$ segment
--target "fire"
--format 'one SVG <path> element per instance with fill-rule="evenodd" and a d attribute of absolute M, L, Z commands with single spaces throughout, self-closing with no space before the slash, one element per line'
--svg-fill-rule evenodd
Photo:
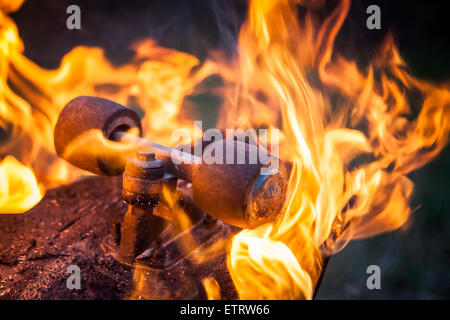
<path fill-rule="evenodd" d="M 450 91 L 448 86 L 439 86 L 414 78 L 408 71 L 405 63 L 390 37 L 367 68 L 360 70 L 354 61 L 345 59 L 333 51 L 334 40 L 348 13 L 350 0 L 342 0 L 324 22 L 312 11 L 322 8 L 324 1 L 264 0 L 250 0 L 248 16 L 240 31 L 238 51 L 233 62 L 221 60 L 215 53 L 203 64 L 192 55 L 161 47 L 149 39 L 134 43 L 135 57 L 124 66 L 112 66 L 100 48 L 77 47 L 66 55 L 57 70 L 45 70 L 25 57 L 16 25 L 6 14 L 19 8 L 22 1 L 0 1 L 0 24 L 0 137 L 7 136 L 0 143 L 0 156 L 13 155 L 4 159 L 0 167 L 0 212 L 23 212 L 35 205 L 43 195 L 42 186 L 49 188 L 72 181 L 84 174 L 57 157 L 53 149 L 53 129 L 62 106 L 78 95 L 100 96 L 139 109 L 146 137 L 161 144 L 172 145 L 171 134 L 174 129 L 191 127 L 180 115 L 184 98 L 193 93 L 199 83 L 212 74 L 219 74 L 224 80 L 224 103 L 218 125 L 222 128 L 277 128 L 281 130 L 280 157 L 292 162 L 287 198 L 280 220 L 251 230 L 243 230 L 233 238 L 227 264 L 240 299 L 311 299 L 323 266 L 323 257 L 341 250 L 348 241 L 397 229 L 405 225 L 411 212 L 409 201 L 413 191 L 413 183 L 405 175 L 433 159 L 446 145 L 450 126 Z M 220 289 L 214 279 L 203 280 L 208 298 L 220 298 Z M 307 6 L 307 13 L 299 20 L 298 5 Z M 420 93 L 421 99 L 411 100 L 407 95 L 411 92 Z M 94 136 L 81 137 L 80 144 Z"/>
<path fill-rule="evenodd" d="M 220 287 L 218 283 L 215 279 L 211 277 L 207 277 L 202 280 L 202 282 L 206 292 L 208 300 L 220 300 L 221 296 L 220 291 Z"/>
<path fill-rule="evenodd" d="M 416 79 L 408 73 L 405 63 L 393 43 L 392 38 L 388 38 L 379 55 L 366 70 L 358 70 L 355 62 L 346 60 L 333 52 L 333 42 L 350 8 L 350 1 L 342 0 L 333 13 L 320 25 L 311 10 L 299 23 L 296 4 L 288 0 L 250 1 L 248 19 L 240 31 L 236 75 L 229 87 L 229 96 L 237 97 L 227 107 L 228 117 L 221 120 L 224 126 L 234 125 L 238 113 L 240 122 L 248 127 L 280 125 L 284 138 L 280 147 L 282 158 L 291 160 L 293 164 L 289 184 L 289 198 L 285 205 L 282 218 L 271 225 L 265 225 L 253 230 L 244 230 L 233 239 L 228 265 L 232 278 L 242 299 L 278 299 L 311 298 L 323 264 L 323 256 L 338 252 L 349 240 L 370 236 L 402 227 L 407 221 L 411 211 L 408 204 L 414 185 L 405 175 L 431 160 L 446 145 L 449 132 L 450 94 L 449 87 L 439 87 Z M 407 92 L 419 91 L 424 102 L 408 101 Z M 340 96 L 335 106 L 331 104 L 330 94 L 338 92 Z M 316 73 L 319 80 L 311 81 Z"/>
<path fill-rule="evenodd" d="M 12 156 L 6 156 L 0 163 L 0 175 L 2 178 L 0 181 L 0 213 L 20 213 L 32 207 L 38 203 L 42 197 L 43 193 L 31 169 L 24 166 Z"/>
<path fill-rule="evenodd" d="M 53 140 L 53 132 L 59 113 L 67 102 L 80 95 L 92 95 L 107 98 L 132 107 L 136 107 L 143 116 L 142 123 L 148 138 L 167 145 L 173 144 L 170 133 L 177 128 L 184 127 L 188 130 L 193 131 L 191 124 L 179 118 L 179 112 L 184 97 L 192 92 L 197 84 L 214 71 L 209 64 L 195 70 L 199 63 L 198 59 L 191 55 L 173 50 L 159 47 L 151 40 L 144 40 L 132 46 L 136 53 L 132 61 L 124 66 L 115 67 L 105 57 L 104 52 L 100 48 L 76 47 L 63 58 L 60 67 L 55 70 L 45 70 L 23 55 L 24 45 L 19 37 L 17 27 L 7 14 L 18 9 L 23 1 L 8 1 L 2 0 L 0 4 L 0 62 L 1 66 L 0 93 L 0 156 L 13 155 L 24 165 L 32 169 L 36 178 L 46 189 L 51 188 L 73 181 L 86 173 L 70 165 L 55 154 Z M 15 171 L 0 179 L 18 179 L 20 172 Z M 22 213 L 31 207 L 37 202 L 29 201 L 27 206 L 22 206 Z M 5 205 L 0 208 L 0 212 L 6 212 L 9 207 Z M 12 194 L 10 199 L 4 199 L 5 204 L 14 201 Z"/>

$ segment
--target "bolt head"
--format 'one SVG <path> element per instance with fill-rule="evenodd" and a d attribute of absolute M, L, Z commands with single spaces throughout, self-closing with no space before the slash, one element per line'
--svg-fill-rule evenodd
<path fill-rule="evenodd" d="M 155 153 L 148 151 L 142 150 L 137 152 L 136 158 L 141 161 L 151 161 L 155 160 Z"/>
<path fill-rule="evenodd" d="M 164 176 L 164 167 L 163 162 L 155 157 L 155 153 L 150 151 L 142 150 L 137 152 L 135 158 L 128 159 L 126 164 L 124 173 L 132 177 L 140 179 L 149 180 L 158 180 Z"/>

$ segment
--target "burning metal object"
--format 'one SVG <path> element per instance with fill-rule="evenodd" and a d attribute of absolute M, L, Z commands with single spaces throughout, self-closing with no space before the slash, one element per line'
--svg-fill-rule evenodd
<path fill-rule="evenodd" d="M 163 261 L 156 263 L 161 267 L 171 265 L 164 259 L 172 255 L 171 259 L 176 261 L 176 248 L 169 253 L 161 253 L 170 250 L 174 241 L 184 241 L 183 233 L 188 232 L 198 246 L 225 227 L 222 223 L 214 227 L 197 225 L 203 219 L 205 224 L 210 223 L 203 212 L 227 223 L 239 227 L 252 228 L 275 219 L 281 211 L 285 196 L 286 168 L 271 175 L 260 174 L 264 165 L 260 162 L 253 164 L 204 164 L 196 156 L 179 152 L 125 133 L 131 129 L 142 131 L 138 116 L 131 110 L 109 100 L 93 97 L 79 97 L 68 103 L 61 113 L 55 128 L 55 147 L 58 154 L 74 165 L 97 174 L 112 176 L 123 173 L 123 186 L 122 197 L 129 205 L 120 232 L 120 245 L 116 251 L 119 259 L 128 263 L 134 263 L 136 257 L 143 255 L 146 250 L 151 251 L 150 264 L 154 265 L 158 255 L 162 255 Z M 104 150 L 87 146 L 76 141 L 81 136 L 93 130 L 101 131 L 103 138 L 120 142 L 124 137 L 135 142 L 130 147 L 112 148 L 107 144 L 103 144 Z M 244 152 L 248 155 L 255 146 L 236 141 L 214 141 L 213 143 L 232 145 L 235 157 L 239 157 L 239 152 Z M 176 189 L 178 179 L 183 179 L 184 185 L 189 184 L 190 188 Z M 154 211 L 161 205 L 166 207 L 165 214 L 157 216 Z M 188 222 L 182 223 L 176 213 L 187 214 Z M 124 151 L 126 156 L 138 151 L 135 159 L 132 155 L 123 166 Z M 171 230 L 171 236 L 167 236 L 164 244 L 160 235 Z M 180 161 L 174 163 L 174 154 Z M 97 146 L 103 143 L 99 140 Z"/>
<path fill-rule="evenodd" d="M 163 161 L 159 170 L 161 174 L 165 171 L 170 174 L 192 184 L 194 200 L 200 209 L 217 218 L 239 227 L 252 228 L 274 219 L 279 214 L 284 201 L 287 179 L 286 170 L 280 170 L 271 175 L 261 174 L 261 169 L 265 166 L 261 163 L 229 164 L 225 161 L 219 164 L 208 164 L 197 160 L 195 156 L 179 152 L 152 142 L 136 138 L 124 132 L 134 128 L 140 129 L 141 125 L 137 121 L 138 117 L 131 110 L 110 101 L 103 99 L 90 97 L 81 97 L 70 101 L 61 113 L 55 128 L 55 147 L 58 154 L 74 165 L 97 174 L 110 175 L 116 175 L 124 171 L 123 160 L 125 151 L 129 154 L 137 149 L 144 149 L 154 152 L 156 157 Z M 76 142 L 79 137 L 93 130 L 99 130 L 107 139 L 120 140 L 124 136 L 135 141 L 130 147 L 113 149 L 105 143 L 103 149 L 84 146 Z M 245 153 L 245 159 L 249 159 L 249 153 L 258 147 L 238 141 L 223 140 L 212 142 L 214 144 L 224 144 L 228 146 L 223 150 L 230 150 L 229 144 L 236 159 L 241 151 Z M 135 178 L 147 179 L 144 168 L 137 169 L 136 162 L 127 162 L 128 169 L 135 171 Z M 124 187 L 131 185 L 130 174 L 124 174 Z M 173 154 L 180 159 L 179 164 L 174 164 Z M 228 154 L 224 153 L 222 158 L 226 159 Z M 103 141 L 98 141 L 99 146 Z"/>

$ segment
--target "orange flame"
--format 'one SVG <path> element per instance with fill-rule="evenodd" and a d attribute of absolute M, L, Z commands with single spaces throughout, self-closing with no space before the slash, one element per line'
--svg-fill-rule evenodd
<path fill-rule="evenodd" d="M 202 282 L 204 287 L 207 295 L 208 300 L 220 300 L 221 296 L 220 291 L 220 287 L 216 279 L 215 279 L 211 277 L 207 277 L 202 280 Z"/>
<path fill-rule="evenodd" d="M 399 228 L 405 224 L 411 211 L 408 203 L 414 186 L 405 174 L 431 160 L 446 145 L 449 132 L 450 91 L 448 87 L 437 87 L 414 78 L 407 72 L 404 62 L 389 37 L 381 53 L 365 71 L 358 70 L 355 63 L 333 54 L 333 42 L 349 10 L 350 1 L 344 0 L 320 26 L 310 11 L 300 25 L 293 0 L 255 0 L 250 2 L 248 20 L 241 30 L 239 40 L 239 56 L 234 81 L 229 84 L 229 97 L 236 97 L 227 107 L 228 115 L 221 123 L 226 126 L 234 125 L 239 113 L 240 124 L 248 127 L 281 125 L 284 140 L 280 148 L 283 157 L 293 162 L 289 186 L 289 197 L 280 221 L 251 230 L 244 230 L 234 238 L 228 264 L 231 275 L 241 298 L 250 299 L 272 299 L 311 298 L 322 267 L 323 256 L 337 252 L 351 239 L 360 238 Z M 419 90 L 424 101 L 417 116 L 406 95 L 409 90 Z M 330 93 L 337 91 L 342 95 L 339 104 L 331 108 Z M 320 84 L 309 81 L 314 73 L 318 73 Z M 361 155 L 370 155 L 371 161 L 361 161 Z M 374 76 L 375 70 L 380 74 L 379 80 Z"/>
<path fill-rule="evenodd" d="M 76 47 L 63 58 L 59 69 L 50 71 L 41 68 L 22 54 L 24 47 L 19 37 L 16 25 L 5 13 L 19 9 L 22 1 L 2 0 L 0 6 L 0 62 L 1 69 L 0 88 L 0 156 L 9 154 L 14 156 L 27 167 L 31 167 L 38 181 L 46 188 L 50 188 L 73 181 L 86 173 L 70 165 L 55 154 L 53 144 L 53 131 L 60 111 L 69 100 L 81 95 L 94 95 L 114 100 L 122 104 L 142 109 L 143 116 L 142 123 L 146 137 L 167 145 L 172 145 L 171 134 L 174 129 L 182 127 L 192 131 L 192 124 L 179 119 L 179 113 L 184 97 L 192 92 L 198 83 L 214 71 L 208 63 L 194 70 L 199 63 L 198 59 L 190 55 L 173 50 L 159 47 L 151 40 L 145 40 L 134 44 L 133 48 L 136 53 L 132 61 L 125 66 L 115 67 L 105 57 L 101 48 Z M 8 177 L 19 177 L 20 171 L 9 172 Z M 28 206 L 22 205 L 23 211 L 29 210 L 35 202 L 30 201 Z M 5 199 L 5 204 L 14 200 Z M 7 207 L 1 207 L 0 211 L 5 211 Z"/>
<path fill-rule="evenodd" d="M 38 184 L 32 170 L 24 166 L 12 156 L 6 156 L 0 163 L 0 177 L 3 177 L 0 181 L 0 213 L 20 213 L 37 204 L 43 196 L 43 190 Z"/>

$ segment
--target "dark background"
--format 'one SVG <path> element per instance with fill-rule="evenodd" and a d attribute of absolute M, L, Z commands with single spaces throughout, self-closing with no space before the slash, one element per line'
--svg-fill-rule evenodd
<path fill-rule="evenodd" d="M 80 45 L 99 46 L 104 48 L 109 59 L 116 64 L 124 63 L 132 54 L 128 48 L 132 41 L 147 37 L 157 39 L 160 45 L 192 53 L 201 59 L 205 58 L 210 49 L 219 49 L 231 56 L 235 49 L 235 43 L 240 25 L 245 18 L 247 3 L 241 0 L 142 1 L 94 0 L 84 1 L 68 0 L 29 0 L 13 16 L 25 45 L 25 54 L 43 67 L 56 68 L 64 54 L 74 47 Z M 409 176 L 416 184 L 412 207 L 417 209 L 412 216 L 409 227 L 405 230 L 384 234 L 368 239 L 351 242 L 343 251 L 332 257 L 317 297 L 321 299 L 367 299 L 423 299 L 450 298 L 450 195 L 449 190 L 450 152 L 448 147 L 434 161 Z M 356 56 L 362 65 L 374 52 L 388 31 L 392 32 L 403 56 L 416 76 L 438 82 L 448 81 L 450 77 L 449 5 L 447 1 L 360 1 L 353 2 L 349 16 L 337 39 L 336 47 L 343 55 Z M 365 10 L 371 3 L 381 6 L 382 30 L 368 30 L 365 26 L 367 16 Z M 72 4 L 80 5 L 82 29 L 69 31 L 66 27 L 66 8 Z M 366 268 L 374 263 L 381 268 L 381 290 L 368 290 L 366 286 Z M 329 1 L 325 12 L 331 10 L 336 1 Z M 207 109 L 202 109 L 205 118 L 209 118 Z"/>

